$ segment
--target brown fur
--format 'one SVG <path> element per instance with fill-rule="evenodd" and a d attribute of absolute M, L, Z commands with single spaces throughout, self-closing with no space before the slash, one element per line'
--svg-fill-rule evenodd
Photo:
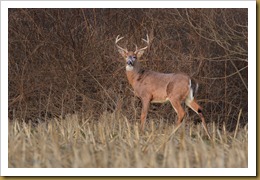
<path fill-rule="evenodd" d="M 194 92 L 190 94 L 190 91 L 193 91 L 194 87 L 191 87 L 191 79 L 188 75 L 181 73 L 172 73 L 168 74 L 156 72 L 148 70 L 144 71 L 138 61 L 138 60 L 142 55 L 145 48 L 140 50 L 136 50 L 136 52 L 128 51 L 122 48 L 117 45 L 118 49 L 120 53 L 126 61 L 131 57 L 137 57 L 131 69 L 126 71 L 127 78 L 135 93 L 142 101 L 141 124 L 141 128 L 143 131 L 150 103 L 152 102 L 159 103 L 170 101 L 178 116 L 177 126 L 181 123 L 185 114 L 185 112 L 182 107 L 181 104 L 183 101 L 200 116 L 201 119 L 206 132 L 210 138 L 204 117 L 201 112 L 202 108 L 198 105 L 193 97 Z M 116 44 L 118 41 L 117 37 Z"/>

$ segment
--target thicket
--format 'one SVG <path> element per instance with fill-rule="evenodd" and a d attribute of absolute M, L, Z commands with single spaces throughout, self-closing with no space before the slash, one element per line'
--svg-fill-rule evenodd
<path fill-rule="evenodd" d="M 248 9 L 25 9 L 9 9 L 8 20 L 8 98 L 9 120 L 15 119 L 35 123 L 48 120 L 54 117 L 63 117 L 69 114 L 80 114 L 91 113 L 97 121 L 102 112 L 107 111 L 111 112 L 118 111 L 130 118 L 139 115 L 141 105 L 139 100 L 135 98 L 130 86 L 127 81 L 125 74 L 125 63 L 118 53 L 114 43 L 116 36 L 120 34 L 125 37 L 120 45 L 129 49 L 135 48 L 135 43 L 139 46 L 143 46 L 141 39 L 149 34 L 151 38 L 151 44 L 144 54 L 142 64 L 147 69 L 168 73 L 173 72 L 184 72 L 195 78 L 200 85 L 197 97 L 198 101 L 203 107 L 207 121 L 213 121 L 222 126 L 224 122 L 229 130 L 233 129 L 240 118 L 240 126 L 246 125 L 248 120 Z M 161 117 L 170 121 L 174 120 L 176 114 L 170 105 L 152 105 L 149 113 L 150 117 Z"/>

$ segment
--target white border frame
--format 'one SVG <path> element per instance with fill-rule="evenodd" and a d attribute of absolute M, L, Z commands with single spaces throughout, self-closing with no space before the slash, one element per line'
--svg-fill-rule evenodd
<path fill-rule="evenodd" d="M 134 176 L 216 176 L 256 176 L 256 2 L 254 1 L 149 1 L 149 3 L 146 1 L 1 1 L 1 176 Z M 248 139 L 249 143 L 248 148 L 248 168 L 217 168 L 213 169 L 197 168 L 124 168 L 117 169 L 117 168 L 35 168 L 8 168 L 8 77 L 8 8 L 248 8 L 248 44 L 251 46 L 248 49 L 248 70 L 249 74 L 248 89 L 248 104 L 251 106 L 248 109 L 249 118 L 248 127 Z"/>

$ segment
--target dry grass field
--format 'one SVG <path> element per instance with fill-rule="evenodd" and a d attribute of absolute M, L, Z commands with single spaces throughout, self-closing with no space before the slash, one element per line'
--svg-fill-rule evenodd
<path fill-rule="evenodd" d="M 213 168 L 222 167 L 235 168 L 248 167 L 248 134 L 247 127 L 242 128 L 238 128 L 232 133 L 227 132 L 224 126 L 222 131 L 217 129 L 214 123 L 209 123 L 213 138 L 212 142 L 208 139 L 201 124 L 196 125 L 192 122 L 185 122 L 175 133 L 173 124 L 164 123 L 163 121 L 151 119 L 147 126 L 145 133 L 140 133 L 139 126 L 139 122 L 131 123 L 123 114 L 115 113 L 103 112 L 98 121 L 94 121 L 90 114 L 80 118 L 79 115 L 69 115 L 63 120 L 56 118 L 48 123 L 43 122 L 37 125 L 15 121 L 10 123 L 9 128 L 9 167 L 47 167 L 51 168 L 58 167 L 91 168 L 130 168 L 134 167 L 161 168 Z"/>
<path fill-rule="evenodd" d="M 8 149 L 9 167 L 155 167 L 222 167 L 248 167 L 248 12 L 246 8 L 226 9 L 126 9 L 41 9 L 9 8 L 8 13 L 8 120 L 9 124 Z M 134 49 L 136 44 L 140 47 L 144 46 L 142 39 L 147 33 L 152 39 L 141 60 L 142 66 L 146 69 L 166 73 L 182 72 L 187 74 L 199 83 L 199 89 L 196 98 L 201 106 L 213 140 L 208 139 L 197 115 L 186 107 L 185 123 L 175 132 L 176 114 L 170 104 L 152 104 L 149 110 L 145 132 L 139 131 L 140 125 L 141 101 L 135 95 L 126 78 L 124 61 L 118 52 L 114 42 L 118 34 L 125 37 L 119 45 L 129 49 Z"/>

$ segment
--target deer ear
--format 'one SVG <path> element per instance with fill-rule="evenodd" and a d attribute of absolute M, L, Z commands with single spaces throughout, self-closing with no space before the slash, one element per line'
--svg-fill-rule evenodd
<path fill-rule="evenodd" d="M 138 59 L 143 55 L 144 51 L 145 50 L 140 50 L 139 52 L 138 50 L 136 54 Z"/>

